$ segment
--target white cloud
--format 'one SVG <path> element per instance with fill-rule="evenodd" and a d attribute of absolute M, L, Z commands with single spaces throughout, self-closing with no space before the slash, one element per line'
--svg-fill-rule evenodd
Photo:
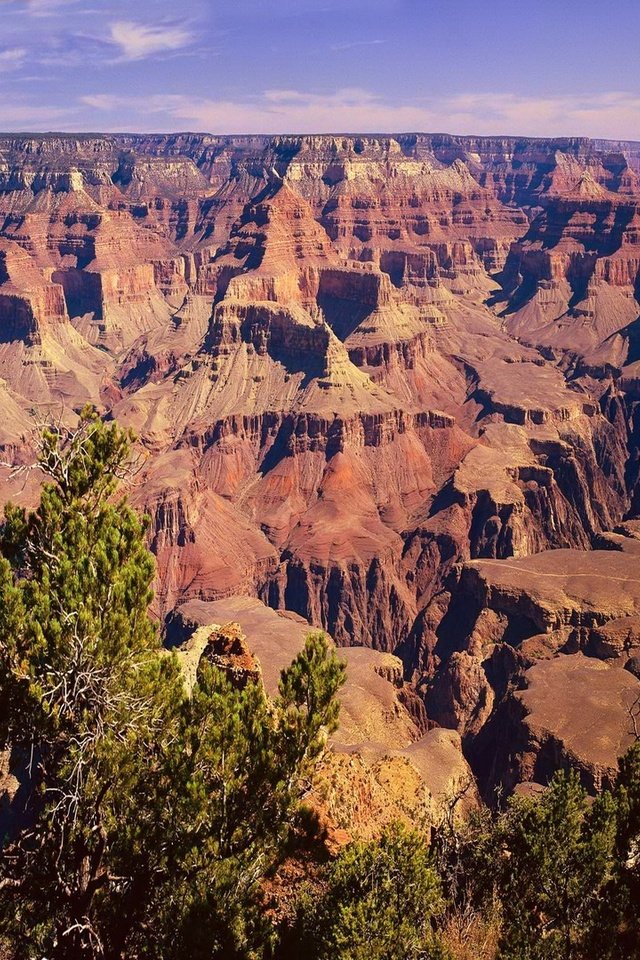
<path fill-rule="evenodd" d="M 27 6 L 30 13 L 35 16 L 49 16 L 57 12 L 59 8 L 71 2 L 75 2 L 75 0 L 27 0 Z"/>
<path fill-rule="evenodd" d="M 72 120 L 76 112 L 73 108 L 59 108 L 18 101 L 9 103 L 5 100 L 0 102 L 0 129 L 4 131 L 13 131 L 30 132 L 44 130 L 60 129 Z"/>
<path fill-rule="evenodd" d="M 405 103 L 394 103 L 363 89 L 347 88 L 326 94 L 277 89 L 266 91 L 257 97 L 240 101 L 157 94 L 149 98 L 123 97 L 102 94 L 83 98 L 83 103 L 95 110 L 110 111 L 127 118 L 130 129 L 159 130 L 194 129 L 216 133 L 433 132 L 485 135 L 560 136 L 587 136 L 617 139 L 640 139 L 640 95 L 626 92 L 607 92 L 590 97 L 570 95 L 538 98 L 491 92 L 458 94 L 442 98 L 424 98 Z"/>
<path fill-rule="evenodd" d="M 0 0 L 1 2 L 13 7 L 20 9 L 35 17 L 43 17 L 50 16 L 58 12 L 61 7 L 71 4 L 76 4 L 80 0 Z"/>
<path fill-rule="evenodd" d="M 371 40 L 364 40 L 346 41 L 335 44 L 331 46 L 331 51 L 346 51 L 357 47 L 376 46 L 385 44 L 387 41 L 379 39 L 375 39 Z"/>
<path fill-rule="evenodd" d="M 121 20 L 110 23 L 110 41 L 120 48 L 121 58 L 125 60 L 140 60 L 158 53 L 178 50 L 187 46 L 193 39 L 192 35 L 182 27 L 176 25 L 170 26 L 152 26 L 125 20 Z"/>
<path fill-rule="evenodd" d="M 20 47 L 10 48 L 0 51 L 0 72 L 8 72 L 18 68 L 22 65 L 27 54 L 26 48 Z"/>
<path fill-rule="evenodd" d="M 88 95 L 81 98 L 82 103 L 96 110 L 105 111 L 112 111 L 117 109 L 122 103 L 122 98 L 108 94 L 97 94 L 95 95 Z"/>

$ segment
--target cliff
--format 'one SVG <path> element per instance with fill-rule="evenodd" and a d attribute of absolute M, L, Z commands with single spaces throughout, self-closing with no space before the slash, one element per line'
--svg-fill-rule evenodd
<path fill-rule="evenodd" d="M 485 786 L 539 776 L 525 756 L 573 757 L 593 785 L 608 765 L 559 746 L 558 717 L 531 705 L 536 689 L 531 637 L 552 660 L 580 654 L 570 668 L 588 677 L 589 659 L 613 648 L 605 623 L 637 614 L 611 561 L 639 510 L 640 144 L 579 139 L 533 140 L 416 134 L 398 136 L 234 137 L 182 134 L 170 136 L 0 136 L 0 384 L 6 415 L 0 438 L 5 496 L 33 497 L 35 481 L 19 489 L 12 466 L 30 462 L 35 423 L 60 414 L 69 419 L 87 401 L 137 431 L 142 461 L 129 495 L 151 517 L 150 542 L 158 561 L 156 612 L 161 618 L 191 599 L 214 602 L 246 594 L 326 628 L 341 645 L 361 644 L 401 658 L 405 679 L 423 694 L 432 721 L 457 731 Z M 589 621 L 588 609 L 540 596 L 537 561 L 549 565 L 546 584 L 596 562 L 612 597 Z M 520 747 L 509 760 L 486 762 L 502 716 Z M 611 688 L 632 690 L 638 677 L 627 669 Z M 623 715 L 613 719 L 611 743 L 624 741 Z M 551 623 L 545 614 L 557 601 L 562 612 Z"/>

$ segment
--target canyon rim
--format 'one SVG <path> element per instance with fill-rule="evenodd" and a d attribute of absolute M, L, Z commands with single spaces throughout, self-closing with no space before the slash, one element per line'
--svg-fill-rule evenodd
<path fill-rule="evenodd" d="M 539 0 L 531 9 L 496 0 L 480 8 L 469 0 L 245 0 L 85 4 L 84 0 L 0 0 L 0 244 L 0 724 L 0 960 L 175 960 L 298 960 L 630 960 L 640 958 L 640 188 L 640 101 L 636 72 L 640 5 L 618 0 L 614 16 L 589 2 Z M 86 611 L 104 588 L 108 597 L 83 637 L 84 597 L 66 611 L 61 555 L 70 585 L 87 576 Z M 238 810 L 250 812 L 228 829 L 229 742 Z M 85 662 L 102 701 L 95 714 L 79 681 Z M 130 725 L 113 735 L 103 715 L 121 717 L 119 697 L 131 705 Z M 394 885 L 428 892 L 389 904 L 375 898 Z M 59 852 L 37 844 L 59 817 Z M 168 805 L 144 805 L 163 776 Z M 384 862 L 397 880 L 365 883 Z M 71 843 L 86 790 L 90 815 Z M 60 817 L 73 778 L 73 816 Z M 83 483 L 67 463 L 79 450 Z M 55 699 L 67 685 L 74 708 Z"/>
<path fill-rule="evenodd" d="M 440 135 L 260 137 L 43 135 L 0 139 L 0 378 L 5 414 L 0 428 L 4 498 L 28 503 L 37 492 L 37 477 L 14 469 L 34 461 L 36 423 L 54 415 L 69 421 L 86 402 L 137 433 L 141 463 L 129 484 L 131 501 L 151 518 L 149 542 L 157 562 L 155 614 L 162 625 L 198 600 L 200 619 L 220 620 L 216 604 L 243 597 L 325 629 L 341 647 L 364 647 L 397 657 L 397 675 L 420 707 L 416 731 L 408 713 L 398 750 L 421 737 L 425 725 L 455 731 L 482 792 L 547 778 L 559 765 L 574 766 L 592 789 L 611 781 L 618 756 L 633 739 L 628 711 L 637 697 L 640 618 L 638 491 L 638 300 L 640 276 L 640 146 L 627 142 L 470 138 Z M 566 702 L 567 670 L 585 694 Z"/>

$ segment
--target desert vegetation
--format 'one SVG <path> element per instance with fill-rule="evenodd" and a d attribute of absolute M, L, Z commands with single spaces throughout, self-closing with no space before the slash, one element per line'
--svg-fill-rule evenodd
<path fill-rule="evenodd" d="M 640 743 L 623 756 L 614 785 L 591 799 L 574 773 L 558 773 L 540 796 L 516 797 L 460 820 L 453 807 L 430 829 L 390 825 L 372 840 L 347 842 L 333 857 L 318 843 L 318 826 L 305 803 L 317 763 L 338 720 L 338 695 L 346 669 L 323 634 L 313 634 L 281 678 L 277 698 L 268 698 L 259 680 L 237 686 L 203 659 L 192 690 L 187 688 L 176 654 L 164 650 L 149 611 L 154 562 L 144 543 L 145 523 L 117 491 L 130 459 L 131 435 L 85 409 L 78 428 L 43 431 L 38 465 L 46 477 L 36 511 L 7 507 L 0 539 L 0 727 L 5 764 L 0 863 L 0 942 L 6 958 L 274 958 L 373 960 L 499 958 L 503 960 L 623 960 L 640 956 Z M 306 871 L 292 887 L 293 908 L 285 918 L 269 909 L 268 885 L 289 858 L 297 858 Z"/>

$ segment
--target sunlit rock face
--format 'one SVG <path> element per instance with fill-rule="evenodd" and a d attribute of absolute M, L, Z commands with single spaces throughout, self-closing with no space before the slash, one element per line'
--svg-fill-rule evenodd
<path fill-rule="evenodd" d="M 137 432 L 141 455 L 129 495 L 151 518 L 149 538 L 158 563 L 156 611 L 161 618 L 185 601 L 251 596 L 327 629 L 340 645 L 359 644 L 401 657 L 405 676 L 423 696 L 431 722 L 456 730 L 485 785 L 545 777 L 551 761 L 573 756 L 591 786 L 609 777 L 609 762 L 559 730 L 558 713 L 538 701 L 543 684 L 563 684 L 561 668 L 535 664 L 578 656 L 567 669 L 591 677 L 594 657 L 613 671 L 611 689 L 620 702 L 635 689 L 634 653 L 619 622 L 640 615 L 612 561 L 634 570 L 640 470 L 640 145 L 580 139 L 536 140 L 414 135 L 378 137 L 229 137 L 177 135 L 0 137 L 0 453 L 3 496 L 28 502 L 37 496 L 37 476 L 20 477 L 8 466 L 33 460 L 35 426 L 52 415 L 68 423 L 87 401 Z M 574 582 L 607 583 L 595 614 L 555 588 L 575 567 Z M 517 756 L 490 753 L 501 716 L 520 745 Z M 616 745 L 626 737 L 623 712 L 606 722 Z"/>

